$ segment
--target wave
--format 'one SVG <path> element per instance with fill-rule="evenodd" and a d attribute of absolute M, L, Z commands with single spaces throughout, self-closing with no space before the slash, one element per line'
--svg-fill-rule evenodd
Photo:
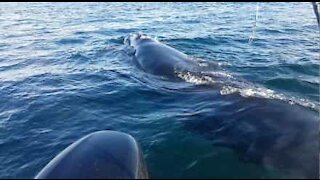
<path fill-rule="evenodd" d="M 287 102 L 290 104 L 297 104 L 301 106 L 308 107 L 316 110 L 319 109 L 319 105 L 310 101 L 311 100 L 286 95 L 265 87 L 260 87 L 236 78 L 232 75 L 226 72 L 222 71 L 218 71 L 214 72 L 203 72 L 199 73 L 187 72 L 177 72 L 177 76 L 182 79 L 186 82 L 191 83 L 195 85 L 210 85 L 214 87 L 220 87 L 220 94 L 226 96 L 224 95 L 229 95 L 237 93 L 246 98 L 253 97 L 269 99 L 275 99 Z"/>
<path fill-rule="evenodd" d="M 222 96 L 223 95 L 228 95 L 236 93 L 238 93 L 243 97 L 254 97 L 270 99 L 275 99 L 284 101 L 289 103 L 290 104 L 297 104 L 302 106 L 311 108 L 315 110 L 317 110 L 318 109 L 316 104 L 306 99 L 294 97 L 287 97 L 286 95 L 279 93 L 267 88 L 257 87 L 238 88 L 230 86 L 223 86 L 220 92 Z"/>

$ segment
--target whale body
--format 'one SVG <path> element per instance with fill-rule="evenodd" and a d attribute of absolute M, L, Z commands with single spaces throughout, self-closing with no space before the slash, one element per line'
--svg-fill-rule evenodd
<path fill-rule="evenodd" d="M 295 104 L 291 104 L 282 100 L 257 97 L 244 97 L 237 93 L 226 95 L 208 93 L 208 100 L 202 99 L 201 103 L 203 108 L 201 111 L 189 112 L 185 115 L 177 115 L 177 120 L 181 121 L 185 129 L 201 136 L 211 141 L 213 145 L 228 147 L 236 152 L 241 160 L 260 164 L 266 167 L 277 167 L 285 171 L 286 177 L 295 178 L 318 178 L 319 174 L 319 112 L 315 110 Z M 186 71 L 196 73 L 201 72 L 201 67 L 187 55 L 144 34 L 140 33 L 128 36 L 124 41 L 134 49 L 133 58 L 137 64 L 143 71 L 156 75 L 164 76 L 172 78 L 177 78 L 176 72 Z M 227 84 L 227 78 L 222 78 L 223 83 Z M 220 101 L 225 103 L 218 104 L 213 101 Z M 194 109 L 198 109 L 196 103 Z"/>
<path fill-rule="evenodd" d="M 125 43 L 132 47 L 134 50 L 134 58 L 137 64 L 143 71 L 156 75 L 163 76 L 171 78 L 177 78 L 176 73 L 178 71 L 184 71 L 193 72 L 198 71 L 199 65 L 187 55 L 181 52 L 146 35 L 141 33 L 131 34 L 125 39 Z"/>

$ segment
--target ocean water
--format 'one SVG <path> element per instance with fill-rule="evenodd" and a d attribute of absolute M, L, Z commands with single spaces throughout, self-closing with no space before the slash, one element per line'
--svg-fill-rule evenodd
<path fill-rule="evenodd" d="M 253 29 L 256 12 L 256 3 L 153 3 L 0 3 L 0 178 L 32 178 L 56 155 L 66 147 L 83 136 L 94 131 L 110 129 L 130 133 L 141 145 L 151 178 L 268 178 L 317 177 L 319 157 L 319 75 L 320 62 L 319 47 L 319 33 L 311 3 L 260 3 L 255 39 L 250 44 L 248 41 Z M 124 43 L 125 36 L 137 32 L 143 32 L 199 61 L 206 66 L 212 67 L 210 75 L 196 76 L 186 73 L 177 73 L 183 81 L 176 82 L 146 73 L 132 63 L 128 47 Z M 214 87 L 217 81 L 224 85 L 220 88 Z"/>

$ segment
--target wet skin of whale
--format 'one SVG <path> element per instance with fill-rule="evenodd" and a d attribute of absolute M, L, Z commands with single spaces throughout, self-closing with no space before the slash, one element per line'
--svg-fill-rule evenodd
<path fill-rule="evenodd" d="M 200 104 L 207 104 L 200 109 L 185 115 L 178 115 L 177 118 L 183 123 L 183 127 L 189 131 L 193 132 L 209 140 L 215 146 L 227 147 L 234 150 L 238 155 L 240 159 L 249 162 L 259 164 L 265 167 L 269 167 L 279 169 L 284 177 L 289 178 L 318 178 L 319 172 L 319 114 L 318 112 L 296 104 L 290 104 L 280 100 L 252 97 L 244 98 L 238 94 L 234 94 L 226 96 L 210 94 L 213 100 L 208 101 L 204 99 Z M 225 103 L 219 104 L 215 103 L 214 101 L 222 101 Z M 197 105 L 194 105 L 194 109 L 197 109 Z M 209 94 L 204 94 L 204 96 L 209 96 Z"/>
<path fill-rule="evenodd" d="M 201 100 L 201 104 L 207 104 L 206 111 L 190 112 L 186 115 L 177 115 L 177 120 L 182 121 L 183 127 L 210 140 L 214 145 L 228 147 L 234 150 L 239 156 L 243 160 L 268 166 L 277 167 L 284 169 L 286 173 L 286 177 L 305 178 L 318 178 L 319 168 L 319 112 L 307 108 L 296 104 L 290 104 L 287 102 L 280 100 L 252 97 L 243 97 L 238 94 L 225 95 L 208 93 L 203 95 L 206 97 Z M 187 55 L 142 34 L 130 35 L 126 42 L 135 49 L 134 58 L 141 69 L 149 73 L 162 76 L 175 77 L 175 71 L 176 69 L 196 72 L 198 67 L 196 63 L 188 58 Z M 221 101 L 226 102 L 221 104 L 214 103 L 214 101 Z M 193 109 L 198 109 L 197 105 Z"/>
<path fill-rule="evenodd" d="M 144 71 L 156 75 L 163 76 L 171 78 L 176 78 L 176 70 L 183 71 L 194 72 L 200 66 L 196 62 L 192 60 L 185 54 L 148 36 L 143 34 L 140 33 L 136 34 L 132 34 L 128 36 L 124 41 L 131 46 L 134 50 L 134 58 L 139 67 Z"/>

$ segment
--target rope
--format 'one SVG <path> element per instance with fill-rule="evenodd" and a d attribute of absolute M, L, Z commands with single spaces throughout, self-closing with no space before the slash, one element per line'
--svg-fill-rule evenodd
<path fill-rule="evenodd" d="M 249 43 L 253 42 L 254 38 L 255 40 L 256 34 L 256 28 L 258 19 L 259 11 L 259 2 L 257 2 L 256 9 L 255 21 L 253 25 L 253 28 L 251 36 L 249 38 Z"/>
<path fill-rule="evenodd" d="M 317 19 L 318 27 L 319 25 L 319 31 L 320 29 L 320 19 L 318 6 L 316 2 L 311 2 L 313 6 L 313 9 Z"/>

